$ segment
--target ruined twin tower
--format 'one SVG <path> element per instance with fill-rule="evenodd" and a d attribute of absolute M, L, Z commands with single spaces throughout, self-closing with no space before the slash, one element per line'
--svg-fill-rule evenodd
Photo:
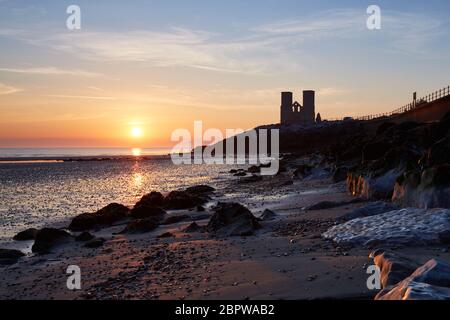
<path fill-rule="evenodd" d="M 315 114 L 315 91 L 311 90 L 306 90 L 308 91 L 303 91 L 303 106 L 299 103 L 297 101 L 293 102 L 293 92 L 281 92 L 281 125 L 312 125 L 316 123 Z M 316 120 L 320 121 L 319 119 Z"/>

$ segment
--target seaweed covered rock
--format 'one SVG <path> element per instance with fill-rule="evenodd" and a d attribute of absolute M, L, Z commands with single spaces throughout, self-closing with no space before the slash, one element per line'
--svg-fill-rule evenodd
<path fill-rule="evenodd" d="M 108 226 L 114 223 L 123 219 L 127 218 L 130 210 L 125 206 L 116 203 L 112 203 L 94 213 L 84 213 L 74 218 L 69 225 L 68 229 L 72 231 L 83 231 L 91 229 L 98 227 Z"/>
<path fill-rule="evenodd" d="M 248 236 L 253 234 L 260 226 L 257 220 L 247 208 L 238 203 L 220 203 L 216 206 L 214 215 L 211 218 L 207 226 L 207 231 L 226 236 Z"/>

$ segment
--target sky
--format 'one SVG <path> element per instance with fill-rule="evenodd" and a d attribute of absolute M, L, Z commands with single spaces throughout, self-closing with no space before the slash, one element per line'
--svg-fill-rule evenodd
<path fill-rule="evenodd" d="M 279 122 L 280 91 L 292 91 L 301 103 L 301 90 L 316 89 L 316 110 L 325 118 L 365 115 L 390 111 L 409 103 L 415 90 L 421 96 L 449 85 L 450 63 L 450 1 L 373 1 L 229 0 L 137 0 L 55 1 L 0 0 L 0 147 L 160 147 L 171 146 L 170 136 L 175 129 L 184 128 L 192 130 L 194 120 L 202 120 L 204 128 L 243 129 Z M 70 30 L 66 27 L 67 7 L 74 4 L 81 8 L 81 30 Z M 381 10 L 381 30 L 369 30 L 366 25 L 368 5 L 378 5 Z M 139 128 L 141 135 L 131 135 Z"/>

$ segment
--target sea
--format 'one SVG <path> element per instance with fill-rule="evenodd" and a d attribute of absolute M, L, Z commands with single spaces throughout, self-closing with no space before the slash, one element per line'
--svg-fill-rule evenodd
<path fill-rule="evenodd" d="M 71 218 L 82 213 L 95 211 L 110 203 L 115 202 L 131 206 L 145 194 L 154 191 L 167 192 L 197 184 L 206 184 L 219 188 L 226 182 L 225 173 L 233 168 L 228 165 L 175 165 L 167 155 L 168 150 L 158 149 L 104 149 L 100 148 L 48 149 L 16 149 L 0 149 L 0 244 L 11 241 L 15 233 L 30 227 L 37 228 L 54 225 L 67 225 Z"/>

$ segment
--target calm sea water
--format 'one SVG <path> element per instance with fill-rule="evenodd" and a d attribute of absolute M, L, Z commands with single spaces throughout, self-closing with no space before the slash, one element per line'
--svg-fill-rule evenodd
<path fill-rule="evenodd" d="M 112 202 L 118 202 L 127 205 L 132 205 L 143 195 L 153 190 L 165 192 L 195 184 L 205 183 L 219 188 L 225 181 L 222 173 L 227 172 L 232 168 L 224 165 L 189 165 L 175 166 L 168 160 L 142 160 L 138 161 L 126 160 L 41 163 L 0 163 L 0 242 L 10 239 L 15 233 L 29 227 L 40 227 L 58 222 L 65 224 L 72 217 L 81 213 L 94 211 Z"/>
<path fill-rule="evenodd" d="M 171 148 L 0 148 L 0 159 L 19 158 L 29 158 L 33 159 L 46 158 L 69 157 L 93 157 L 110 156 L 147 155 L 165 155 L 171 152 Z"/>

